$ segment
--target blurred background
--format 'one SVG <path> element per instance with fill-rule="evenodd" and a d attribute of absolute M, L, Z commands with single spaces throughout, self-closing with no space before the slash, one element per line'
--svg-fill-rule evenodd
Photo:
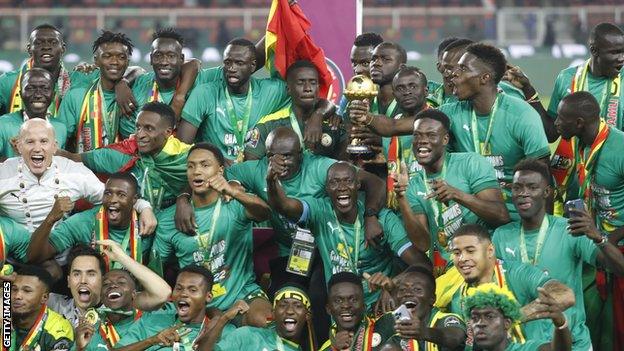
<path fill-rule="evenodd" d="M 547 97 L 551 92 L 556 75 L 562 69 L 587 58 L 588 52 L 586 46 L 588 32 L 595 24 L 606 21 L 621 25 L 624 21 L 624 0 L 364 0 L 363 30 L 378 32 L 387 40 L 400 42 L 407 50 L 410 63 L 423 69 L 431 80 L 442 80 L 435 68 L 435 49 L 439 41 L 446 36 L 456 36 L 492 42 L 504 50 L 510 62 L 521 66 L 538 90 Z M 0 0 L 0 72 L 16 69 L 26 57 L 25 47 L 31 28 L 43 23 L 52 23 L 64 33 L 67 46 L 65 61 L 68 68 L 81 61 L 92 61 L 91 45 L 101 28 L 126 32 L 137 46 L 132 59 L 134 65 L 149 67 L 149 48 L 153 29 L 173 25 L 184 35 L 187 43 L 186 56 L 200 58 L 206 67 L 220 64 L 222 49 L 231 38 L 242 36 L 256 42 L 264 33 L 271 0 L 22 0 Z M 327 14 L 339 20 L 341 14 Z"/>

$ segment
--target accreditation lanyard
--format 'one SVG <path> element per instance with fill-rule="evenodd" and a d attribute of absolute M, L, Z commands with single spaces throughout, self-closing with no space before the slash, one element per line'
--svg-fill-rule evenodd
<path fill-rule="evenodd" d="M 252 89 L 252 85 L 250 81 L 245 104 L 245 110 L 243 114 L 242 120 L 239 119 L 236 113 L 233 102 L 227 87 L 225 87 L 226 104 L 226 108 L 230 121 L 231 127 L 233 128 L 234 134 L 236 138 L 237 144 L 240 148 L 243 148 L 244 142 L 244 138 L 247 132 L 248 128 L 251 111 L 253 94 Z"/>
<path fill-rule="evenodd" d="M 436 200 L 434 196 L 428 199 L 434 212 L 434 217 L 438 230 L 444 230 L 444 222 L 442 216 L 443 211 L 445 206 L 442 202 Z M 427 176 L 426 170 L 423 169 L 423 178 L 425 186 L 426 194 L 428 196 L 432 194 L 433 190 L 429 185 L 429 179 Z M 440 176 L 440 177 L 435 179 L 440 179 L 444 180 L 446 175 L 447 158 L 445 154 L 445 158 Z"/>
<path fill-rule="evenodd" d="M 303 147 L 304 144 L 304 138 L 297 119 L 291 106 L 289 109 L 289 117 L 291 126 L 299 138 L 300 142 L 300 143 Z"/>
<path fill-rule="evenodd" d="M 222 199 L 220 196 L 215 206 L 212 216 L 211 221 L 211 225 L 209 230 L 207 233 L 198 235 L 197 239 L 199 247 L 206 252 L 208 252 L 208 257 L 205 258 L 205 261 L 210 261 L 211 257 L 210 258 L 213 237 L 216 228 L 216 224 L 220 214 L 222 203 Z"/>
<path fill-rule="evenodd" d="M 521 259 L 523 263 L 530 263 L 531 265 L 535 265 L 541 253 L 545 239 L 545 237 L 549 227 L 549 222 L 548 215 L 545 214 L 540 227 L 539 232 L 536 243 L 534 257 L 531 261 L 529 259 L 527 251 L 525 235 L 524 227 L 520 223 L 520 247 Z"/>
<path fill-rule="evenodd" d="M 354 225 L 354 243 L 353 248 L 354 252 L 354 256 L 351 256 L 351 252 L 349 250 L 349 246 L 342 226 L 334 211 L 334 217 L 336 221 L 337 226 L 340 239 L 342 242 L 346 253 L 352 266 L 353 272 L 357 274 L 358 270 L 357 266 L 359 261 L 359 254 L 361 231 L 361 224 L 359 214 L 356 218 Z"/>
<path fill-rule="evenodd" d="M 488 155 L 491 151 L 489 147 L 490 140 L 492 133 L 493 125 L 498 107 L 499 95 L 497 95 L 493 105 L 492 110 L 489 116 L 489 123 L 484 142 L 481 145 L 479 134 L 479 130 L 478 126 L 476 113 L 473 106 L 472 112 L 471 126 L 474 148 L 475 152 L 481 155 Z"/>

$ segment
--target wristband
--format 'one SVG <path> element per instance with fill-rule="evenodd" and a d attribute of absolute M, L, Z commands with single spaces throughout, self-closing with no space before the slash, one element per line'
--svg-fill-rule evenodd
<path fill-rule="evenodd" d="M 371 117 L 370 118 L 365 124 L 365 126 L 369 126 L 372 122 L 374 118 L 375 117 L 371 114 L 369 114 L 367 115 Z"/>
<path fill-rule="evenodd" d="M 564 324 L 558 327 L 555 327 L 559 330 L 563 330 L 567 328 L 568 326 L 568 321 L 566 317 L 565 316 L 564 314 Z"/>
<path fill-rule="evenodd" d="M 601 248 L 606 246 L 608 242 L 607 236 L 606 235 L 602 235 L 602 239 L 598 242 L 593 241 L 595 243 L 597 247 Z"/>
<path fill-rule="evenodd" d="M 184 192 L 180 194 L 175 198 L 179 198 L 183 196 L 189 196 L 187 197 L 191 198 L 191 194 L 186 192 Z"/>

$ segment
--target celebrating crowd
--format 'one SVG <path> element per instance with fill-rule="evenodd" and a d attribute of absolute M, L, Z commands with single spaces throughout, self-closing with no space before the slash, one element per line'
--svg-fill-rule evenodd
<path fill-rule="evenodd" d="M 32 29 L 27 46 L 28 60 L 17 70 L 0 75 L 0 280 L 10 287 L 4 323 L 10 322 L 10 350 L 363 350 L 536 350 L 615 351 L 624 349 L 624 160 L 617 150 L 624 145 L 624 98 L 621 89 L 624 60 L 624 31 L 611 23 L 595 25 L 588 39 L 590 58 L 580 65 L 560 71 L 547 110 L 528 77 L 493 45 L 450 36 L 439 44 L 437 55 L 438 80 L 407 64 L 406 49 L 371 32 L 356 36 L 350 55 L 355 77 L 337 106 L 321 95 L 324 68 L 310 57 L 297 57 L 283 73 L 257 79 L 254 72 L 274 64 L 264 43 L 235 38 L 224 49 L 222 66 L 204 69 L 199 60 L 183 56 L 184 38 L 171 27 L 154 32 L 150 55 L 151 71 L 128 65 L 134 44 L 125 34 L 104 30 L 93 44 L 93 61 L 68 70 L 62 63 L 66 45 L 58 28 L 45 24 Z M 377 89 L 352 93 L 372 81 Z"/>

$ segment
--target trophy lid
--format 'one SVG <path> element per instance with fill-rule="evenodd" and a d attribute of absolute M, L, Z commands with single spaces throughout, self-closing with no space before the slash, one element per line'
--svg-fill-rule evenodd
<path fill-rule="evenodd" d="M 347 84 L 346 88 L 343 93 L 345 97 L 350 100 L 355 100 L 359 99 L 372 98 L 378 95 L 378 87 L 372 80 L 372 79 L 364 75 L 356 75 L 351 78 Z"/>

